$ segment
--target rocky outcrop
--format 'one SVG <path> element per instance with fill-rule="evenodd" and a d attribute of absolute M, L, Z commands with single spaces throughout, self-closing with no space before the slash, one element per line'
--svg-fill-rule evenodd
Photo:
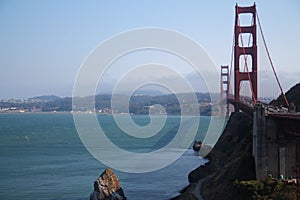
<path fill-rule="evenodd" d="M 209 200 L 212 199 L 220 200 L 224 199 L 236 199 L 234 193 L 234 180 L 248 180 L 255 179 L 254 161 L 252 155 L 252 120 L 242 113 L 232 113 L 225 129 L 212 151 L 205 157 L 211 161 L 204 166 L 200 166 L 191 172 L 188 177 L 190 184 L 182 193 L 180 196 L 173 198 L 177 200 L 189 200 L 192 195 L 193 196 L 200 191 L 195 191 L 200 189 L 194 186 L 201 180 L 200 192 L 203 199 Z"/>
<path fill-rule="evenodd" d="M 107 168 L 99 177 L 95 182 L 94 180 L 94 190 L 91 194 L 90 196 L 90 200 L 126 200 L 123 190 L 120 185 L 120 183 L 117 177 L 112 171 L 111 169 Z"/>

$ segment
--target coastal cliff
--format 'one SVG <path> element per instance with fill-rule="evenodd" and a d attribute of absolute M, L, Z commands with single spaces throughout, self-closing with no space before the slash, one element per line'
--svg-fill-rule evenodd
<path fill-rule="evenodd" d="M 213 149 L 206 157 L 206 158 L 210 160 L 205 166 L 200 166 L 191 172 L 188 177 L 190 185 L 184 189 L 181 194 L 172 200 L 183 200 L 198 199 L 202 197 L 205 199 L 216 199 L 220 200 L 225 199 L 234 199 L 234 184 L 235 180 L 250 180 L 255 179 L 255 174 L 254 161 L 252 155 L 252 121 L 248 116 L 243 113 L 232 113 L 227 125 L 218 141 Z"/>
<path fill-rule="evenodd" d="M 282 182 L 275 179 L 268 179 L 260 181 L 256 181 L 255 173 L 254 160 L 252 156 L 252 121 L 248 116 L 243 113 L 232 113 L 224 131 L 216 144 L 210 153 L 206 157 L 210 161 L 204 166 L 200 166 L 191 172 L 190 172 L 188 177 L 190 184 L 182 190 L 180 195 L 172 199 L 175 200 L 190 200 L 194 199 L 217 200 L 229 199 L 233 200 L 238 199 L 262 199 L 263 197 L 266 199 L 296 199 L 296 186 L 292 184 Z M 300 83 L 298 83 L 291 88 L 285 94 L 290 104 L 289 108 L 290 112 L 300 112 Z M 270 102 L 270 105 L 277 106 L 287 106 L 281 94 L 277 99 Z"/>

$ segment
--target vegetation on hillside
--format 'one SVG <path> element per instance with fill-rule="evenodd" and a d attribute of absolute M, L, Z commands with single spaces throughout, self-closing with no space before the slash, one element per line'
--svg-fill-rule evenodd
<path fill-rule="evenodd" d="M 268 178 L 268 179 L 260 181 L 258 180 L 244 181 L 240 181 L 236 180 L 234 183 L 234 187 L 235 189 L 234 194 L 236 195 L 234 199 L 253 200 L 293 200 L 297 199 L 296 188 L 296 184 L 288 184 L 287 182 L 280 180 Z"/>

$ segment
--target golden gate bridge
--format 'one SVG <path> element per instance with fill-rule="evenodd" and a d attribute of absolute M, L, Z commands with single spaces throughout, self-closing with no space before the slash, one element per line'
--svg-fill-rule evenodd
<path fill-rule="evenodd" d="M 256 174 L 256 178 L 260 180 L 265 179 L 270 173 L 274 176 L 294 177 L 297 181 L 297 199 L 300 199 L 300 113 L 292 112 L 289 108 L 289 102 L 285 95 L 275 70 L 263 32 L 255 4 L 253 6 L 243 7 L 236 5 L 235 10 L 235 18 L 232 59 L 233 63 L 230 67 L 227 65 L 221 65 L 221 105 L 221 113 L 229 114 L 231 109 L 230 104 L 233 105 L 235 112 L 245 112 L 253 121 L 253 155 L 255 162 Z M 274 108 L 258 100 L 258 87 L 259 89 L 257 74 L 258 76 L 257 41 L 257 23 L 262 39 L 263 45 L 267 54 L 268 59 L 285 104 L 288 108 Z M 248 83 L 251 98 L 244 97 L 240 94 L 241 86 L 244 82 Z M 251 14 L 250 24 L 246 25 L 240 25 L 240 14 Z M 248 43 L 246 45 L 242 36 L 249 35 Z M 233 91 L 230 90 L 232 85 Z"/>

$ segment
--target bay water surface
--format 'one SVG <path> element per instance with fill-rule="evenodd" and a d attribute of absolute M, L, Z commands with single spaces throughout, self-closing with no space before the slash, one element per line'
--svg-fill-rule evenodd
<path fill-rule="evenodd" d="M 31 114 L 0 114 L 0 199 L 11 199 L 16 200 L 20 199 L 59 200 L 78 200 L 89 199 L 89 195 L 93 189 L 93 182 L 102 172 L 107 167 L 93 157 L 86 149 L 79 138 L 73 120 L 72 114 L 68 113 L 63 113 L 55 114 L 49 113 Z M 127 173 L 112 169 L 118 177 L 124 190 L 126 197 L 130 200 L 146 199 L 147 200 L 168 199 L 178 194 L 178 191 L 188 184 L 188 173 L 192 170 L 205 162 L 192 149 L 188 149 L 178 160 L 167 167 L 157 171 L 146 173 Z M 180 122 L 180 116 L 169 116 L 165 126 L 159 134 L 145 143 L 137 140 L 132 137 L 125 136 L 115 123 L 111 115 L 97 115 L 98 119 L 108 138 L 122 148 L 135 152 L 141 151 L 142 147 L 145 147 L 143 151 L 147 152 L 161 148 L 169 142 L 175 135 Z M 195 140 L 203 140 L 209 123 L 209 117 L 201 116 L 199 128 Z M 149 117 L 145 115 L 131 116 L 137 124 L 146 125 L 149 123 Z"/>

